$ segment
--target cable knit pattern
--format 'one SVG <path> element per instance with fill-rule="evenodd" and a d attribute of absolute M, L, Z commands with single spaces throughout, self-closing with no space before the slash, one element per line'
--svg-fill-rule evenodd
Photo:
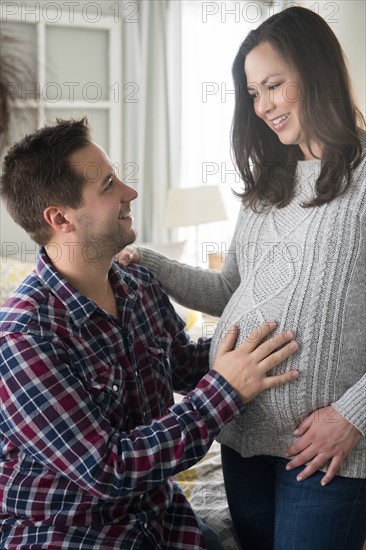
<path fill-rule="evenodd" d="M 212 342 L 210 359 L 212 365 L 223 334 L 234 323 L 239 326 L 238 344 L 254 329 L 266 320 L 275 319 L 278 323 L 277 331 L 292 328 L 300 345 L 299 352 L 275 369 L 274 374 L 296 368 L 301 372 L 299 379 L 289 384 L 263 393 L 248 404 L 245 414 L 226 426 L 217 439 L 246 456 L 262 454 L 284 456 L 285 451 L 296 439 L 291 432 L 314 410 L 331 405 L 366 436 L 366 188 L 366 155 L 356 171 L 347 193 L 328 204 L 312 208 L 302 208 L 302 204 L 313 196 L 316 178 L 320 169 L 320 161 L 299 161 L 297 168 L 296 196 L 288 206 L 282 209 L 273 208 L 259 215 L 242 206 L 231 247 L 221 277 L 227 287 L 236 288 L 222 315 Z M 211 292 L 210 301 L 216 301 L 217 276 L 208 272 L 198 278 L 187 275 L 190 269 L 180 270 L 162 257 L 143 250 L 143 264 L 153 267 L 164 286 L 166 270 L 177 291 L 171 294 L 181 303 L 187 294 L 204 310 L 199 298 L 204 281 L 209 293 L 211 280 L 215 282 L 215 293 Z M 366 438 L 362 437 L 342 465 L 339 474 L 349 477 L 366 477 Z M 365 149 L 366 140 L 363 134 L 362 141 Z M 241 274 L 237 285 L 237 272 Z"/>

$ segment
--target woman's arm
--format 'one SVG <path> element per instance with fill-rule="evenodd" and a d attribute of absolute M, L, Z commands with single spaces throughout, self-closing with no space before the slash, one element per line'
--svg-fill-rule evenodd
<path fill-rule="evenodd" d="M 166 292 L 175 300 L 180 304 L 191 309 L 198 310 L 211 315 L 220 316 L 223 310 L 239 283 L 239 277 L 236 267 L 236 262 L 224 263 L 222 272 L 218 272 L 197 267 L 190 266 L 170 259 L 161 254 L 148 249 L 140 248 L 141 260 L 141 264 L 151 269 L 161 282 Z"/>
<path fill-rule="evenodd" d="M 236 253 L 237 247 L 237 232 L 243 216 L 243 208 L 241 208 L 232 241 L 225 258 L 221 272 L 195 267 L 172 260 L 159 253 L 139 246 L 137 253 L 124 255 L 122 251 L 118 256 L 118 261 L 127 264 L 131 261 L 137 261 L 151 270 L 161 282 L 166 292 L 177 302 L 186 307 L 216 316 L 220 316 L 240 282 L 240 275 L 238 270 Z"/>

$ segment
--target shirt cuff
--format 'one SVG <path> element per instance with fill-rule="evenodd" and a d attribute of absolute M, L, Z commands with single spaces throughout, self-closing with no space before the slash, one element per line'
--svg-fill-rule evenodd
<path fill-rule="evenodd" d="M 233 420 L 235 416 L 243 413 L 245 409 L 244 405 L 238 395 L 228 382 L 218 373 L 211 369 L 200 381 L 194 390 L 187 395 L 193 406 L 205 419 L 208 429 L 216 435 L 228 423 Z"/>

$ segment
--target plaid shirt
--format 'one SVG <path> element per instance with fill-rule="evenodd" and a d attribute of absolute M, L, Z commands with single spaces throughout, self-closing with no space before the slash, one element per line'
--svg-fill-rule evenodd
<path fill-rule="evenodd" d="M 182 321 L 176 314 L 161 286 L 149 271 L 139 265 L 123 269 L 116 264 L 111 265 L 110 278 L 116 296 L 120 319 L 114 318 L 76 290 L 54 269 L 45 252 L 41 249 L 36 268 L 0 311 L 0 499 L 0 548 L 81 550 L 138 549 L 147 538 L 154 549 L 198 549 L 206 548 L 194 513 L 172 476 L 196 463 L 207 451 L 214 437 L 227 422 L 243 411 L 243 405 L 229 384 L 215 371 L 207 371 L 209 341 L 202 339 L 196 345 L 189 340 Z M 181 403 L 173 404 L 172 389 L 187 394 Z"/>

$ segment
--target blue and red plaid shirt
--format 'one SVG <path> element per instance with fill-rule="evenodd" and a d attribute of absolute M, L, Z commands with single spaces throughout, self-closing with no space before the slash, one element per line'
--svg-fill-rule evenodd
<path fill-rule="evenodd" d="M 196 518 L 183 493 L 171 477 L 196 463 L 207 451 L 214 437 L 225 424 L 243 411 L 243 405 L 230 385 L 215 371 L 208 371 L 208 352 L 210 341 L 202 339 L 194 345 L 184 331 L 184 323 L 177 315 L 157 280 L 147 269 L 136 265 L 124 269 L 113 263 L 110 272 L 110 279 L 115 292 L 120 316 L 117 320 L 73 288 L 53 267 L 45 252 L 41 249 L 36 267 L 0 311 L 0 499 L 0 548 L 42 550 L 46 549 L 79 550 L 138 549 L 146 538 L 155 549 L 198 550 L 205 546 Z M 181 403 L 173 404 L 172 389 L 186 395 Z"/>

